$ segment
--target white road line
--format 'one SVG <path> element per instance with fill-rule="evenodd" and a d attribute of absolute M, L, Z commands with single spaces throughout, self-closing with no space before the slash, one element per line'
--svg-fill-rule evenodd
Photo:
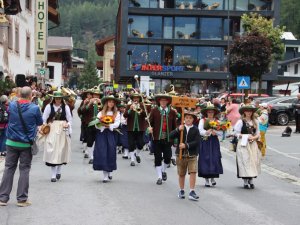
<path fill-rule="evenodd" d="M 300 178 L 299 178 L 295 176 L 284 172 L 274 168 L 262 163 L 261 166 L 262 171 L 268 174 L 276 177 L 287 181 L 292 184 L 300 186 Z M 221 148 L 222 152 L 231 157 L 234 158 L 234 153 L 227 148 L 222 146 Z"/>
<path fill-rule="evenodd" d="M 268 149 L 277 153 L 288 158 L 294 159 L 299 161 L 300 159 L 300 158 L 293 156 L 291 156 L 287 153 L 282 152 L 274 148 L 267 146 L 267 150 Z"/>

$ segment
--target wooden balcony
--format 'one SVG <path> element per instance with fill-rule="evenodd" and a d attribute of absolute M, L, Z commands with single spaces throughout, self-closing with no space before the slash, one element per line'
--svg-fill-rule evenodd
<path fill-rule="evenodd" d="M 98 70 L 103 70 L 103 61 L 97 61 L 96 64 Z"/>

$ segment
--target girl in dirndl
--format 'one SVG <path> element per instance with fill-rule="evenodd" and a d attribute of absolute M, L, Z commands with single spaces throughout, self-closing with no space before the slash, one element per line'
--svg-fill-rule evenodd
<path fill-rule="evenodd" d="M 113 96 L 104 97 L 101 101 L 102 101 L 103 109 L 98 113 L 97 117 L 100 121 L 103 116 L 112 116 L 113 120 L 110 124 L 105 124 L 96 125 L 97 130 L 94 150 L 94 154 L 93 169 L 99 171 L 103 171 L 103 183 L 106 183 L 113 178 L 112 177 L 111 172 L 117 169 L 116 158 L 117 160 L 116 153 L 116 147 L 117 145 L 115 137 L 114 129 L 118 128 L 120 124 L 120 115 L 118 112 L 117 105 L 119 102 L 119 100 Z"/>
<path fill-rule="evenodd" d="M 261 153 L 258 147 L 257 142 L 260 136 L 259 123 L 254 117 L 254 112 L 256 112 L 257 108 L 248 105 L 248 106 L 241 107 L 239 111 L 242 117 L 236 124 L 234 128 L 236 135 L 239 139 L 236 153 L 237 171 L 237 177 L 244 179 L 244 189 L 250 189 L 248 188 L 254 189 L 255 187 L 253 183 L 253 178 L 255 178 L 260 174 L 261 170 Z"/>
<path fill-rule="evenodd" d="M 53 99 L 51 103 L 47 105 L 44 111 L 43 116 L 43 120 L 44 124 L 50 124 L 50 130 L 49 134 L 45 135 L 42 139 L 44 147 L 44 154 L 43 159 L 47 166 L 51 167 L 51 182 L 55 182 L 61 178 L 61 169 L 62 165 L 65 165 L 70 162 L 71 146 L 71 140 L 70 136 L 72 132 L 72 117 L 70 109 L 68 105 L 66 105 L 63 99 L 63 94 L 59 91 L 55 91 L 51 96 Z"/>
<path fill-rule="evenodd" d="M 219 174 L 223 174 L 223 169 L 221 159 L 222 158 L 220 150 L 220 143 L 218 137 L 222 135 L 222 131 L 217 131 L 208 127 L 207 125 L 208 121 L 216 121 L 216 118 L 219 113 L 219 111 L 216 107 L 212 106 L 208 106 L 201 110 L 201 115 L 202 114 L 204 118 L 200 120 L 199 127 L 200 134 L 202 137 L 200 144 L 198 163 L 198 176 L 205 178 L 205 187 L 210 187 L 210 181 L 213 186 L 217 185 L 216 184 L 215 178 L 219 178 Z"/>

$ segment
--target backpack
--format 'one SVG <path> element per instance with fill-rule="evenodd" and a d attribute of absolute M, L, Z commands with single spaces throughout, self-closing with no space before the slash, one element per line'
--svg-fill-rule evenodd
<path fill-rule="evenodd" d="M 4 105 L 0 103 L 0 124 L 3 124 L 8 123 L 8 113 L 7 113 L 5 105 Z"/>

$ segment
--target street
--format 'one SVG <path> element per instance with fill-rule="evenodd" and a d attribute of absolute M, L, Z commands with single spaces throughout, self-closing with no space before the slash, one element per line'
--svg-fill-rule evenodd
<path fill-rule="evenodd" d="M 18 174 L 16 171 L 14 186 L 8 206 L 0 208 L 0 225 L 19 225 L 23 224 L 38 225 L 71 225 L 128 224 L 132 225 L 151 224 L 217 224 L 247 224 L 294 225 L 299 224 L 300 218 L 299 210 L 300 202 L 300 158 L 299 141 L 300 133 L 289 138 L 282 138 L 281 133 L 285 127 L 271 127 L 267 134 L 268 149 L 266 158 L 262 162 L 262 173 L 254 182 L 257 187 L 253 190 L 245 190 L 242 186 L 244 182 L 236 177 L 236 167 L 234 153 L 228 150 L 228 141 L 222 144 L 223 163 L 224 173 L 217 181 L 217 187 L 204 188 L 204 179 L 197 179 L 196 191 L 200 198 L 198 202 L 191 201 L 187 199 L 181 200 L 177 198 L 178 187 L 176 167 L 172 166 L 167 170 L 168 180 L 160 186 L 155 184 L 157 179 L 154 167 L 153 157 L 146 151 L 142 153 L 142 163 L 134 167 L 130 167 L 130 161 L 122 159 L 120 154 L 117 161 L 118 170 L 113 173 L 113 180 L 108 183 L 102 183 L 102 172 L 95 172 L 88 163 L 88 159 L 83 159 L 81 145 L 79 141 L 80 123 L 75 108 L 74 113 L 72 143 L 72 162 L 62 168 L 62 179 L 54 184 L 50 182 L 50 169 L 42 161 L 43 152 L 34 157 L 31 173 L 29 200 L 33 203 L 31 207 L 19 208 L 15 205 L 16 201 L 15 197 Z M 188 180 L 186 180 L 186 196 L 188 193 Z"/>

